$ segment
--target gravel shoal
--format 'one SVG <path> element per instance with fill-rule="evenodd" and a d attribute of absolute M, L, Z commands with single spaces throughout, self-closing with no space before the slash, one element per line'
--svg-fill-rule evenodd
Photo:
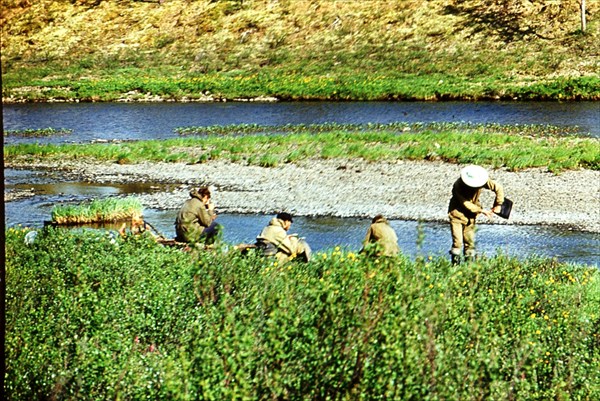
<path fill-rule="evenodd" d="M 67 161 L 50 163 L 44 162 L 7 166 L 17 168 L 63 170 L 65 178 L 100 183 L 158 182 L 178 185 L 175 191 L 139 195 L 144 207 L 162 209 L 177 209 L 188 197 L 189 189 L 194 186 L 209 185 L 213 188 L 213 196 L 219 212 L 236 213 L 260 213 L 271 214 L 284 210 L 297 215 L 312 216 L 371 217 L 380 213 L 391 219 L 446 221 L 451 188 L 463 166 L 444 162 L 404 161 L 371 163 L 360 160 L 311 160 L 268 168 L 218 161 L 189 165 L 181 163 L 145 163 L 129 165 Z M 560 225 L 577 230 L 600 232 L 600 171 L 584 170 L 567 171 L 557 175 L 542 169 L 529 169 L 513 173 L 502 169 L 492 169 L 489 176 L 504 186 L 506 195 L 515 202 L 510 220 L 496 218 L 490 222 L 484 217 L 480 217 L 481 223 L 530 225 Z M 493 195 L 492 191 L 483 191 L 482 202 L 485 208 L 492 207 Z"/>

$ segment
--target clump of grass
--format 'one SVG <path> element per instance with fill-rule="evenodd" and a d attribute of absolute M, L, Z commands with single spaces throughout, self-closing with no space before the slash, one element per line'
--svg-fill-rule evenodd
<path fill-rule="evenodd" d="M 279 163 L 280 165 L 280 161 L 278 157 L 274 155 L 266 154 L 268 155 L 263 155 L 259 160 L 258 162 L 259 166 L 264 167 L 276 167 Z"/>
<path fill-rule="evenodd" d="M 61 225 L 70 225 L 96 223 L 113 222 L 128 220 L 134 217 L 141 217 L 143 208 L 141 202 L 136 197 L 128 197 L 126 198 L 109 198 L 94 200 L 76 205 L 56 205 L 52 211 L 52 222 Z"/>
<path fill-rule="evenodd" d="M 390 123 L 365 123 L 361 124 L 343 123 L 299 124 L 268 125 L 256 124 L 242 124 L 176 127 L 173 131 L 182 136 L 234 136 L 256 134 L 316 134 L 336 131 L 359 132 L 397 132 L 395 133 L 428 131 L 435 132 L 453 131 L 474 132 L 483 132 L 541 136 L 549 136 L 571 134 L 580 134 L 578 126 L 556 126 L 544 124 L 499 124 L 495 123 L 479 124 L 463 122 L 434 122 L 428 123 L 416 122 L 412 123 L 402 122 L 392 122 Z"/>
<path fill-rule="evenodd" d="M 43 137 L 64 135 L 68 135 L 72 133 L 72 129 L 61 128 L 57 128 L 59 129 L 48 127 L 50 128 L 34 129 L 8 130 L 4 132 L 5 136 L 28 137 Z"/>

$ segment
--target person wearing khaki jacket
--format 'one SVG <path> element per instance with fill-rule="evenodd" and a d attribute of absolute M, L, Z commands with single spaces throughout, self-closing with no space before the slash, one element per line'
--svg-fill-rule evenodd
<path fill-rule="evenodd" d="M 376 215 L 373 219 L 371 224 L 363 241 L 363 247 L 362 251 L 366 251 L 370 244 L 376 244 L 378 249 L 376 253 L 377 256 L 396 256 L 399 252 L 398 239 L 396 233 L 387 220 L 383 215 Z"/>
<path fill-rule="evenodd" d="M 176 230 L 176 241 L 190 243 L 198 243 L 203 242 L 207 244 L 212 244 L 219 233 L 221 227 L 215 222 L 216 216 L 214 209 L 214 204 L 210 201 L 211 195 L 210 190 L 206 187 L 200 187 L 199 189 L 190 191 L 190 198 L 184 204 L 178 213 L 175 224 Z"/>
<path fill-rule="evenodd" d="M 289 213 L 283 212 L 270 220 L 269 224 L 263 229 L 256 239 L 256 247 L 266 256 L 275 256 L 280 263 L 284 263 L 290 260 L 294 259 L 298 256 L 302 256 L 306 262 L 309 260 L 311 251 L 307 243 L 296 235 L 287 235 L 293 221 L 293 217 Z"/>
<path fill-rule="evenodd" d="M 501 206 L 504 201 L 504 190 L 500 184 L 490 179 L 487 171 L 479 166 L 471 165 L 462 169 L 460 178 L 453 184 L 452 195 L 448 209 L 448 214 L 450 222 L 452 239 L 452 247 L 450 251 L 453 265 L 460 263 L 462 250 L 467 260 L 475 260 L 475 233 L 476 219 L 479 214 L 483 214 L 491 219 L 494 213 L 500 212 Z M 486 189 L 495 192 L 495 200 L 491 210 L 484 210 L 479 200 L 482 189 Z"/>

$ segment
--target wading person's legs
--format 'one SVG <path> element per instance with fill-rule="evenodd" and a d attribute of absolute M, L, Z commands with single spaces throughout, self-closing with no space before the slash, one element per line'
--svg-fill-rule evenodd
<path fill-rule="evenodd" d="M 208 245 L 214 244 L 216 240 L 219 236 L 222 230 L 222 226 L 214 221 L 208 226 L 208 227 L 204 228 L 200 235 L 199 239 Z"/>
<path fill-rule="evenodd" d="M 452 247 L 450 251 L 451 259 L 453 265 L 459 264 L 460 262 L 463 245 L 463 235 L 464 225 L 460 222 L 451 220 L 450 223 L 451 229 L 452 243 Z"/>
<path fill-rule="evenodd" d="M 464 244 L 464 252 L 465 258 L 469 261 L 474 261 L 476 253 L 475 246 L 475 219 L 470 219 L 467 225 L 464 226 L 463 234 Z"/>

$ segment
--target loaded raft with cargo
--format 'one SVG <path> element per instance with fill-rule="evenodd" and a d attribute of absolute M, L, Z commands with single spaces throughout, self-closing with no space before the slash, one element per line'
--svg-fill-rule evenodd
<path fill-rule="evenodd" d="M 190 244 L 176 241 L 164 235 L 150 223 L 143 219 L 143 207 L 140 201 L 136 197 L 112 198 L 97 199 L 77 204 L 63 204 L 54 206 L 51 215 L 51 220 L 44 222 L 44 226 L 63 227 L 85 227 L 109 229 L 116 229 L 121 236 L 134 235 L 149 233 L 161 245 L 185 248 Z"/>
<path fill-rule="evenodd" d="M 86 227 L 98 229 L 105 229 L 118 231 L 121 236 L 147 234 L 151 235 L 156 242 L 165 246 L 175 247 L 185 250 L 190 250 L 190 243 L 177 241 L 173 238 L 169 238 L 158 230 L 155 226 L 143 218 L 143 207 L 139 199 L 132 197 L 118 198 L 111 197 L 87 201 L 77 204 L 62 204 L 54 206 L 51 213 L 51 220 L 45 221 L 43 226 L 62 227 Z M 254 244 L 241 243 L 232 248 L 245 253 L 256 248 Z M 196 244 L 194 248 L 203 249 L 210 249 L 211 245 Z"/>

